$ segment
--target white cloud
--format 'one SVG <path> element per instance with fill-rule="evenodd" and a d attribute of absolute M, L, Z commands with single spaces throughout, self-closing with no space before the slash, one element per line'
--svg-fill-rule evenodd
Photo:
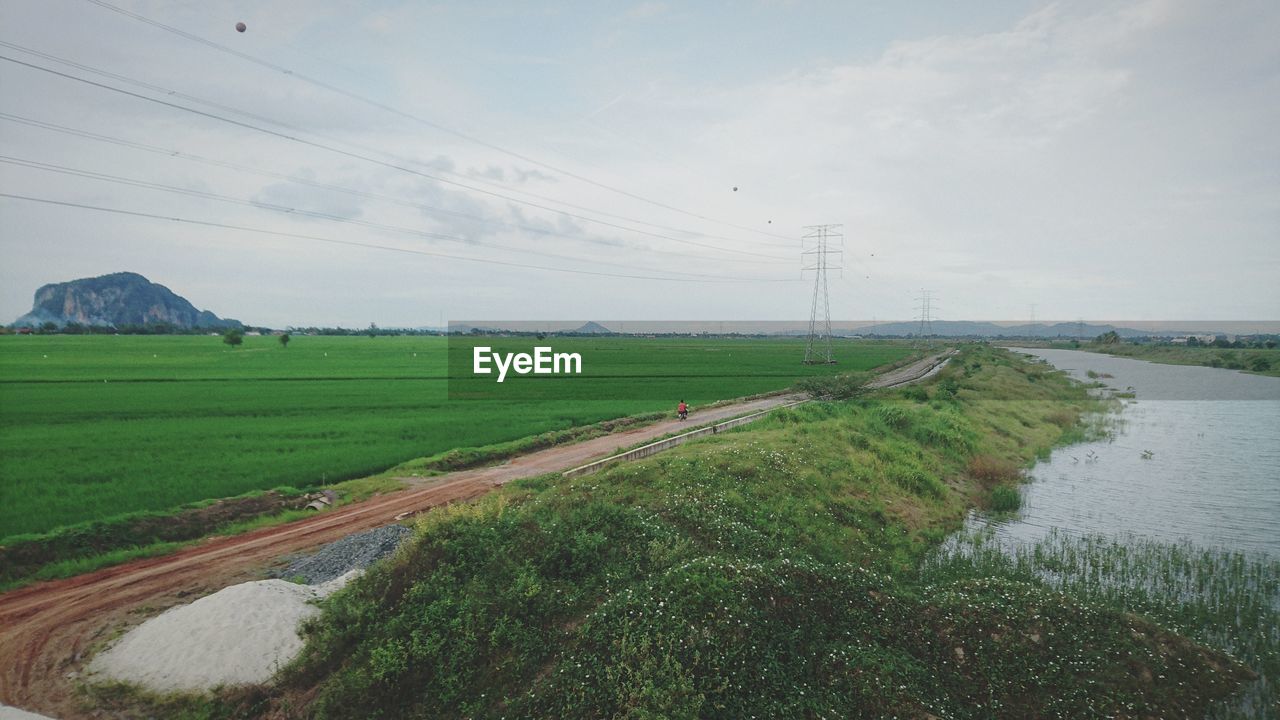
<path fill-rule="evenodd" d="M 841 317 L 907 317 L 920 286 L 945 297 L 946 318 L 1022 318 L 1033 301 L 1047 319 L 1167 313 L 1167 317 L 1273 316 L 1280 299 L 1266 278 L 1280 262 L 1280 47 L 1280 8 L 1264 0 L 1215 7 L 1176 0 L 1050 4 L 1006 22 L 869 43 L 819 64 L 799 64 L 790 48 L 732 43 L 722 17 L 681 6 L 680 23 L 640 21 L 672 12 L 659 2 L 633 6 L 634 18 L 569 8 L 401 4 L 354 16 L 350 5 L 297 2 L 253 11 L 249 33 L 218 39 L 411 113 L 632 194 L 621 195 L 192 44 L 113 15 L 68 23 L 50 3 L 9 4 L 2 9 L 4 26 L 27 28 L 26 44 L 286 122 L 297 135 L 540 205 L 555 199 L 601 212 L 600 219 L 653 234 L 628 232 L 81 86 L 0 65 L 4 110 L 234 162 L 396 196 L 402 203 L 355 197 L 9 125 L 0 125 L 5 153 L 464 238 L 466 243 L 382 233 L 247 208 L 234 208 L 0 166 L 0 184 L 53 197 L 493 259 L 533 261 L 515 248 L 565 256 L 564 266 L 608 271 L 614 266 L 776 279 L 798 277 L 795 235 L 802 224 L 844 221 L 850 270 L 835 291 Z M 425 324 L 446 304 L 459 316 L 796 318 L 807 313 L 806 283 L 669 285 L 508 269 L 184 228 L 156 221 L 109 219 L 4 201 L 0 317 L 25 313 L 35 286 L 58 279 L 133 268 L 177 290 L 196 286 L 209 309 L 253 322 Z M 139 11 L 207 35 L 229 11 L 215 3 L 186 7 L 146 4 Z M 758 70 L 710 83 L 685 37 L 710 28 L 711 58 L 729 66 L 754 60 Z M 807 23 L 821 8 L 765 4 L 732 17 L 745 26 L 771 16 Z M 342 287 L 339 296 L 305 302 L 312 287 Z M 253 275 L 234 272 L 228 257 L 254 267 Z M 417 203 L 475 217 L 421 210 Z"/>
<path fill-rule="evenodd" d="M 668 13 L 670 9 L 666 2 L 646 1 L 633 6 L 627 12 L 628 17 L 634 19 L 648 19 L 664 15 Z"/>

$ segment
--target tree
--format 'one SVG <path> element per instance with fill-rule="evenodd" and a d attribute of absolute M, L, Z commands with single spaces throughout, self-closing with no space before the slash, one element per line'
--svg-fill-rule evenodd
<path fill-rule="evenodd" d="M 1112 345 L 1119 344 L 1121 340 L 1120 337 L 1116 331 L 1112 330 L 1098 336 L 1097 338 L 1097 342 L 1104 345 Z"/>
<path fill-rule="evenodd" d="M 239 346 L 243 341 L 243 334 L 240 330 L 234 329 L 228 329 L 223 336 L 223 342 L 233 347 Z"/>
<path fill-rule="evenodd" d="M 290 333 L 284 333 L 279 336 L 279 341 L 282 347 L 287 347 L 291 339 Z"/>

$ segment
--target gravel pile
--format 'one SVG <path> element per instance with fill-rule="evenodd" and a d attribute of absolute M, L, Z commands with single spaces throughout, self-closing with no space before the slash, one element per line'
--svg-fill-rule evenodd
<path fill-rule="evenodd" d="M 323 583 L 341 576 L 354 569 L 364 569 L 374 562 L 394 552 L 401 542 L 413 532 L 408 528 L 393 524 L 349 536 L 328 545 L 311 555 L 296 560 L 285 569 L 278 572 L 276 576 L 292 580 L 299 579 L 310 585 Z"/>

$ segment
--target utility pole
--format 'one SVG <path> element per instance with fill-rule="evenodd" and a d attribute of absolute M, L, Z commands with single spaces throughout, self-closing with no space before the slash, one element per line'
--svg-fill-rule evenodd
<path fill-rule="evenodd" d="M 843 268 L 839 265 L 832 266 L 828 259 L 830 255 L 839 255 L 842 261 L 843 247 L 843 234 L 838 231 L 840 224 L 805 226 L 806 233 L 802 237 L 802 273 L 814 270 L 815 278 L 804 364 L 833 364 L 831 327 L 828 286 L 828 270 Z M 832 242 L 838 242 L 841 249 L 831 250 Z M 821 305 L 821 319 L 818 313 Z"/>
<path fill-rule="evenodd" d="M 1037 303 L 1030 303 L 1030 318 L 1028 331 L 1028 335 L 1032 337 L 1036 337 L 1035 326 L 1036 319 L 1035 318 Z"/>
<path fill-rule="evenodd" d="M 921 296 L 916 300 L 919 304 L 916 309 L 919 311 L 919 322 L 918 339 L 924 342 L 926 338 L 933 334 L 932 325 L 933 300 L 937 299 L 931 296 L 931 291 L 927 290 L 921 290 Z"/>

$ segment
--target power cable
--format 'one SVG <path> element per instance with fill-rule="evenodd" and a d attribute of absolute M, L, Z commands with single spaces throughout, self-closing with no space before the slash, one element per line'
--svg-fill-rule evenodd
<path fill-rule="evenodd" d="M 585 242 L 582 238 L 534 226 L 508 222 L 419 203 L 386 194 L 367 191 L 297 177 L 203 156 L 174 149 L 161 147 L 38 120 L 0 111 L 0 119 L 63 134 L 148 152 L 168 157 L 220 167 L 300 185 L 338 192 L 358 197 L 380 200 L 426 212 L 443 214 L 476 221 L 481 223 L 580 242 Z M 776 264 L 771 261 L 740 258 L 714 258 L 675 251 L 646 248 L 645 252 L 717 262 L 764 264 Z"/>
<path fill-rule="evenodd" d="M 414 121 L 439 131 L 597 187 L 665 209 L 706 221 L 791 242 L 791 238 L 720 220 L 663 203 L 538 160 L 523 154 L 488 142 L 468 134 L 361 95 L 270 61 L 263 59 L 119 7 L 103 0 L 86 0 L 90 3 L 252 63 L 382 110 L 400 117 Z"/>
<path fill-rule="evenodd" d="M 701 232 L 655 223 L 573 203 L 548 196 L 477 178 L 426 164 L 412 158 L 401 158 L 374 148 L 347 140 L 342 140 L 313 131 L 307 131 L 295 125 L 245 110 L 74 61 L 0 39 L 0 47 L 5 47 L 73 68 L 162 94 L 168 97 L 176 97 L 201 105 L 218 109 L 231 114 L 249 118 L 297 133 L 306 133 L 329 142 L 356 148 L 360 150 L 431 169 L 435 172 L 456 176 L 481 185 L 496 188 L 577 210 L 636 224 L 689 235 L 732 242 L 745 242 L 737 238 Z M 466 184 L 426 175 L 438 181 L 481 192 L 487 192 Z M 665 239 L 681 240 L 630 228 L 623 228 L 630 231 Z M 489 193 L 513 202 L 530 204 L 524 201 L 496 193 Z M 550 208 L 549 211 L 576 217 L 559 209 Z M 773 243 L 754 243 L 774 247 Z"/>
<path fill-rule="evenodd" d="M 242 121 L 141 94 L 7 56 L 0 55 L 0 59 L 25 67 L 103 89 L 175 109 L 180 110 L 326 151 L 415 175 L 438 182 L 445 183 L 528 206 L 616 229 L 725 252 L 768 258 L 775 260 L 785 259 L 773 255 L 712 245 L 635 229 L 553 208 L 435 176 L 392 162 L 385 161 L 327 145 L 316 141 L 265 128 Z M 10 47 L 9 43 L 0 43 Z"/>
<path fill-rule="evenodd" d="M 698 278 L 722 278 L 726 276 L 653 269 L 599 260 L 588 260 L 538 251 L 473 242 L 461 237 L 374 222 L 274 204 L 231 197 L 211 192 L 179 187 L 25 159 L 0 155 L 0 163 L 130 186 L 167 192 L 243 206 L 267 210 L 289 215 L 298 215 L 342 223 L 358 225 L 384 231 L 410 235 L 432 240 L 445 240 L 510 252 L 518 252 L 551 259 L 574 261 L 653 272 L 660 272 Z"/>
<path fill-rule="evenodd" d="M 314 241 L 338 245 L 356 247 L 509 267 L 605 277 L 654 281 L 704 283 L 708 282 L 725 283 L 748 282 L 795 282 L 791 280 L 739 280 L 729 279 L 707 280 L 637 275 L 590 271 L 453 255 L 443 253 L 329 238 L 311 235 L 268 230 L 259 228 L 148 213 L 10 193 L 0 192 L 0 197 L 58 206 L 76 208 L 127 216 L 155 219 L 193 225 Z"/>

